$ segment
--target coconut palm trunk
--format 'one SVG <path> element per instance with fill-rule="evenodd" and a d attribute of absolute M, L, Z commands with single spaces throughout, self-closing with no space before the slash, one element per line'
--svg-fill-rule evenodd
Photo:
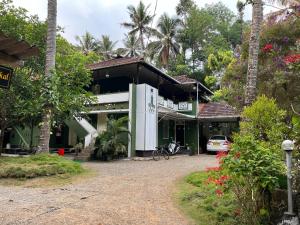
<path fill-rule="evenodd" d="M 248 63 L 247 80 L 245 94 L 245 105 L 249 105 L 255 100 L 256 94 L 257 77 L 258 69 L 258 62 L 259 46 L 260 34 L 263 18 L 263 4 L 262 0 L 253 0 L 252 7 L 252 18 L 251 31 L 249 43 L 249 52 Z"/>
<path fill-rule="evenodd" d="M 56 41 L 56 33 L 57 5 L 57 0 L 48 0 L 48 16 L 47 21 L 48 25 L 47 32 L 47 41 L 46 54 L 45 75 L 46 79 L 51 77 L 52 73 L 55 68 Z M 48 101 L 46 103 L 43 110 L 42 121 L 40 128 L 39 147 L 40 145 L 41 151 L 42 152 L 49 152 L 50 131 L 51 127 L 51 106 Z"/>

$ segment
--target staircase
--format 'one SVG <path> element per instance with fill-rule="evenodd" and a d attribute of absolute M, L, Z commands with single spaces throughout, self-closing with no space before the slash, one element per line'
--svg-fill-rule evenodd
<path fill-rule="evenodd" d="M 69 127 L 70 128 L 74 130 L 79 137 L 84 139 L 84 147 L 80 153 L 76 156 L 75 155 L 75 160 L 79 160 L 86 161 L 90 158 L 90 156 L 94 149 L 95 140 L 98 135 L 97 131 L 86 119 L 82 118 L 78 118 L 74 117 L 74 119 L 66 121 L 65 122 Z"/>

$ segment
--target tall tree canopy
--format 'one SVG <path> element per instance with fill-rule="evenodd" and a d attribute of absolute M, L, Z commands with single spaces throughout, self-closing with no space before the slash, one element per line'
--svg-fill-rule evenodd
<path fill-rule="evenodd" d="M 169 17 L 166 13 L 159 18 L 157 26 L 158 31 L 154 34 L 156 38 L 156 40 L 150 43 L 149 42 L 148 48 L 150 55 L 159 57 L 158 58 L 158 60 L 160 64 L 167 68 L 168 66 L 170 57 L 174 57 L 179 53 L 180 49 L 180 45 L 177 43 L 175 38 L 177 33 L 177 29 L 179 25 L 179 21 L 180 22 L 178 18 L 173 18 Z"/>
<path fill-rule="evenodd" d="M 151 24 L 153 20 L 154 16 L 149 11 L 149 9 L 150 5 L 146 6 L 142 1 L 140 1 L 137 7 L 130 5 L 127 7 L 131 22 L 125 22 L 120 25 L 124 26 L 126 28 L 130 29 L 129 34 L 138 35 L 141 45 L 142 50 L 144 51 L 146 46 L 145 45 L 145 36 L 148 35 L 148 38 L 155 31 L 151 28 Z"/>

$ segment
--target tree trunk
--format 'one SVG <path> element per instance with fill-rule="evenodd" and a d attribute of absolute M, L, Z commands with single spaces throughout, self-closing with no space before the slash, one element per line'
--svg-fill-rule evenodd
<path fill-rule="evenodd" d="M 144 57 L 145 50 L 145 46 L 144 41 L 143 32 L 144 31 L 140 30 L 140 40 L 143 53 L 142 54 Z"/>
<path fill-rule="evenodd" d="M 47 38 L 46 60 L 45 71 L 45 76 L 46 78 L 50 78 L 55 67 L 56 42 L 56 28 L 57 6 L 57 0 L 48 0 L 48 16 L 47 23 L 48 21 Z M 41 147 L 41 152 L 49 152 L 50 131 L 51 115 L 51 108 L 49 102 L 46 102 L 44 109 L 43 108 L 42 124 L 40 128 L 39 146 Z"/>
<path fill-rule="evenodd" d="M 253 0 L 252 11 L 252 17 L 251 32 L 249 44 L 249 52 L 248 63 L 247 80 L 245 94 L 245 102 L 244 102 L 246 106 L 251 104 L 255 99 L 256 95 L 257 76 L 258 70 L 258 64 L 259 44 L 261 27 L 263 19 L 263 5 L 262 0 Z"/>

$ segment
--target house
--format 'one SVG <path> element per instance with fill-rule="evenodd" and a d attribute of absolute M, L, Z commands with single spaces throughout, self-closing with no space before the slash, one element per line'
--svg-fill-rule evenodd
<path fill-rule="evenodd" d="M 129 120 L 128 127 L 131 133 L 131 137 L 128 144 L 128 157 L 137 156 L 146 156 L 151 154 L 155 147 L 169 142 L 170 138 L 172 138 L 183 146 L 187 145 L 195 152 L 201 153 L 205 149 L 206 139 L 213 134 L 224 134 L 229 135 L 237 127 L 237 123 L 239 116 L 232 107 L 219 103 L 210 103 L 210 97 L 213 93 L 201 83 L 184 75 L 175 78 L 168 75 L 139 57 L 133 57 L 129 58 L 118 58 L 89 65 L 89 68 L 92 72 L 93 78 L 92 83 L 89 89 L 96 96 L 97 100 L 90 108 L 87 119 L 76 119 L 64 122 L 66 123 L 54 129 L 49 146 L 53 148 L 74 146 L 80 140 L 84 140 L 85 148 L 90 145 L 98 134 L 106 130 L 108 119 L 128 116 Z M 29 130 L 25 131 L 16 128 L 17 133 L 10 139 L 14 145 L 21 141 L 19 137 L 23 136 L 23 141 L 28 142 Z"/>

